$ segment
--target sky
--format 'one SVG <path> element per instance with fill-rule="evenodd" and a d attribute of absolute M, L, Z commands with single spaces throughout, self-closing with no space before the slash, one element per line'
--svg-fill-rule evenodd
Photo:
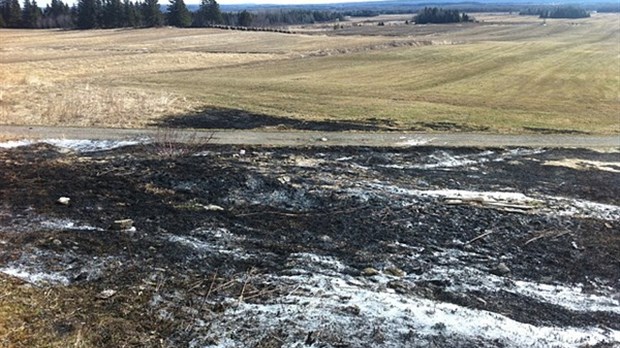
<path fill-rule="evenodd" d="M 221 5 L 228 5 L 251 4 L 259 4 L 263 5 L 265 4 L 288 5 L 313 4 L 323 4 L 355 2 L 367 2 L 384 1 L 382 0 L 216 0 Z M 44 7 L 52 1 L 50 0 L 36 0 L 40 7 Z M 183 0 L 187 4 L 199 4 L 201 0 Z M 78 2 L 78 0 L 63 0 L 63 2 L 72 5 Z M 159 0 L 159 4 L 168 4 L 169 0 Z"/>
<path fill-rule="evenodd" d="M 357 2 L 366 2 L 369 0 L 302 0 L 298 1 L 284 0 L 221 0 L 217 2 L 224 5 L 235 4 L 245 4 L 249 3 L 256 4 L 286 4 L 290 5 L 305 4 L 317 4 L 334 3 Z"/>

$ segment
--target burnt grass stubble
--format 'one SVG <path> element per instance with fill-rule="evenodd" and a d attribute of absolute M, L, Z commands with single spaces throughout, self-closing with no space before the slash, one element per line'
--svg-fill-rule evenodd
<path fill-rule="evenodd" d="M 244 300 L 258 302 L 281 291 L 268 285 L 237 280 L 255 274 L 275 274 L 286 271 L 286 258 L 293 253 L 309 253 L 336 257 L 348 267 L 343 272 L 358 276 L 364 267 L 392 264 L 410 274 L 419 274 L 442 262 L 433 252 L 465 247 L 453 241 L 468 241 L 492 229 L 494 233 L 467 246 L 492 260 L 504 259 L 511 272 L 506 278 L 558 284 L 598 284 L 620 289 L 620 222 L 537 214 L 512 213 L 476 206 L 443 204 L 439 199 L 421 197 L 406 205 L 398 196 L 391 199 L 371 195 L 363 199 L 345 192 L 345 187 L 322 191 L 319 186 L 336 182 L 379 182 L 415 189 L 449 188 L 488 191 L 510 189 L 527 194 L 550 194 L 613 204 L 620 202 L 620 175 L 603 171 L 584 171 L 541 165 L 543 160 L 573 157 L 617 161 L 617 154 L 606 154 L 583 150 L 549 150 L 510 161 L 479 163 L 476 170 L 416 169 L 388 168 L 387 164 L 412 163 L 439 150 L 455 155 L 470 155 L 484 150 L 471 148 L 443 149 L 424 147 L 406 149 L 334 148 L 243 148 L 247 153 L 239 155 L 241 147 L 208 145 L 181 152 L 179 156 L 162 156 L 154 144 L 84 154 L 62 151 L 47 144 L 0 151 L 1 236 L 7 243 L 0 246 L 0 266 L 21 258 L 22 254 L 35 249 L 47 252 L 48 269 L 63 268 L 72 278 L 70 287 L 88 289 L 92 295 L 106 289 L 117 289 L 119 294 L 103 302 L 102 308 L 124 319 L 138 321 L 137 330 L 147 331 L 177 345 L 189 342 L 195 329 L 192 322 L 204 312 L 222 312 L 229 302 L 216 300 L 246 295 Z M 518 321 L 532 324 L 581 327 L 598 326 L 620 330 L 620 316 L 606 312 L 579 312 L 505 292 L 448 292 L 449 281 L 421 282 L 412 287 L 399 286 L 397 279 L 392 286 L 400 292 L 499 313 Z M 252 255 L 244 259 L 223 253 L 200 253 L 184 244 L 167 242 L 171 236 L 188 236 L 198 228 L 227 228 Z M 105 229 L 89 231 L 26 228 L 35 216 L 70 220 Z M 170 303 L 175 302 L 175 288 L 190 293 L 166 309 L 174 319 L 167 321 L 154 313 L 151 297 L 159 294 Z M 101 273 L 91 272 L 83 261 L 113 257 L 123 261 L 108 267 Z M 134 233 L 107 230 L 113 219 L 132 218 L 137 229 Z M 420 247 L 421 257 L 412 260 L 397 242 Z M 460 260 L 475 268 L 488 269 L 494 265 L 477 260 Z M 562 233 L 526 244 L 528 240 L 547 231 L 569 231 Z M 322 160 L 315 166 L 296 166 L 295 158 Z M 54 202 L 63 195 L 72 198 L 69 207 Z M 201 205 L 221 205 L 225 211 L 206 211 Z M 70 324 L 59 324 L 66 332 L 74 327 Z M 183 308 L 199 308 L 194 313 Z"/>

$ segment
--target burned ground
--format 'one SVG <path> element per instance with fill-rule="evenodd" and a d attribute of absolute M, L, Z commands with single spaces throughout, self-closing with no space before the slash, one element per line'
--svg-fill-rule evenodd
<path fill-rule="evenodd" d="M 0 269 L 5 286 L 34 298 L 37 292 L 54 292 L 58 307 L 48 311 L 43 303 L 38 313 L 53 338 L 82 334 L 91 346 L 116 346 L 120 341 L 135 346 L 299 347 L 506 346 L 614 346 L 620 338 L 620 195 L 619 154 L 573 149 L 493 149 L 416 147 L 404 149 L 344 148 L 263 148 L 175 145 L 174 152 L 155 144 L 88 152 L 41 144 L 0 150 Z M 3 342 L 19 346 L 33 345 L 28 336 L 16 336 L 6 323 Z M 566 158 L 601 164 L 580 169 L 557 165 Z M 135 228 L 119 231 L 109 229 L 114 220 L 132 218 Z M 26 310 L 9 318 L 16 327 L 26 320 Z M 10 306 L 9 297 L 0 298 L 0 308 Z M 71 199 L 68 205 L 56 203 L 63 196 Z"/>

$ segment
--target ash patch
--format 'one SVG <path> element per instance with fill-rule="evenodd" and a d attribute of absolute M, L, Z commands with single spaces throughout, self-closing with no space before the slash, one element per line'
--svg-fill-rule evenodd
<path fill-rule="evenodd" d="M 620 224 L 620 175 L 594 166 L 574 168 L 547 164 L 567 158 L 617 164 L 620 154 L 571 149 L 492 149 L 246 148 L 223 146 L 189 147 L 165 157 L 153 145 L 92 152 L 62 152 L 55 146 L 40 144 L 0 150 L 0 194 L 7 198 L 0 208 L 0 273 L 40 286 L 84 287 L 96 294 L 120 293 L 107 299 L 111 313 L 129 307 L 150 329 L 149 333 L 171 346 L 382 347 L 422 346 L 489 347 L 614 345 L 620 342 Z M 113 230 L 108 228 L 118 219 L 133 219 L 134 230 Z M 57 197 L 71 197 L 69 205 L 56 204 Z M 145 299 L 142 307 L 135 307 L 131 297 Z"/>

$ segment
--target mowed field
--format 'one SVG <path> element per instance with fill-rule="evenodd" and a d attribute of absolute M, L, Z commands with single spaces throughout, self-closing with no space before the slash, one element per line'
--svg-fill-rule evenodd
<path fill-rule="evenodd" d="M 127 127 L 159 126 L 163 120 L 203 114 L 207 117 L 211 109 L 236 110 L 286 119 L 373 122 L 394 128 L 436 130 L 449 123 L 451 130 L 485 130 L 490 132 L 515 133 L 536 131 L 617 134 L 620 130 L 620 17 L 616 14 L 597 14 L 588 19 L 543 21 L 535 17 L 483 14 L 475 14 L 480 24 L 411 26 L 399 25 L 398 19 L 381 29 L 371 23 L 361 26 L 347 26 L 340 30 L 310 30 L 296 34 L 205 29 L 174 29 L 170 28 L 135 30 L 47 31 L 2 30 L 0 46 L 0 123 Z"/>

